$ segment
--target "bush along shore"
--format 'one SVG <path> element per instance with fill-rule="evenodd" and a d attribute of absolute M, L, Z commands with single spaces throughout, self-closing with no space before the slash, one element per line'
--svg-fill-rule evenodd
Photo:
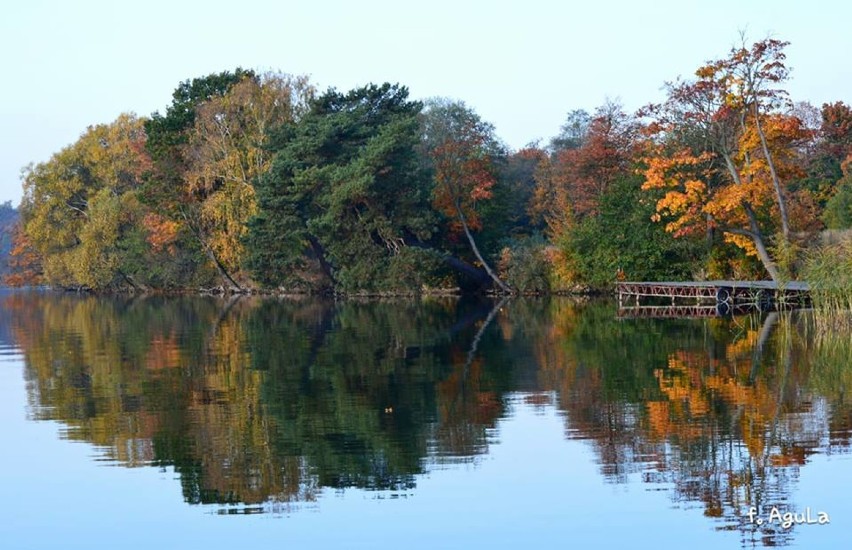
<path fill-rule="evenodd" d="M 317 90 L 307 77 L 236 69 L 180 82 L 167 109 L 147 117 L 130 114 L 87 128 L 77 141 L 23 171 L 24 197 L 11 233 L 5 284 L 112 292 L 302 293 L 359 296 L 460 293 L 531 294 L 582 293 L 609 288 L 616 280 L 809 279 L 816 285 L 815 301 L 829 309 L 849 309 L 848 281 L 840 281 L 831 273 L 849 273 L 850 246 L 829 243 L 814 249 L 824 231 L 842 234 L 852 223 L 852 107 L 839 101 L 816 107 L 787 96 L 786 42 L 769 39 L 735 45 L 728 53 L 666 86 L 666 99 L 631 114 L 612 101 L 591 112 L 570 110 L 558 135 L 515 151 L 505 146 L 493 126 L 462 101 L 439 98 L 417 101 L 399 84 L 372 84 L 348 91 Z"/>

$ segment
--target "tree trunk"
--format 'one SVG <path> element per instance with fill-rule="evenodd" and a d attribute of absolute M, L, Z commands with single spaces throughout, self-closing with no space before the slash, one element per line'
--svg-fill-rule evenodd
<path fill-rule="evenodd" d="M 207 243 L 199 227 L 197 227 L 186 211 L 181 207 L 180 212 L 185 221 L 187 226 L 196 238 L 207 256 L 213 263 L 220 277 L 222 278 L 224 286 L 230 286 L 229 290 L 243 291 L 240 286 L 230 275 L 218 259 L 212 249 Z"/>
<path fill-rule="evenodd" d="M 757 237 L 753 236 L 753 240 L 759 257 L 764 267 L 767 271 L 773 281 L 778 282 L 780 281 L 780 276 L 775 265 L 767 251 L 762 239 L 762 237 Z"/>
<path fill-rule="evenodd" d="M 459 204 L 456 202 L 455 207 L 466 236 L 475 255 L 483 266 L 486 272 L 496 284 L 500 287 L 503 292 L 507 294 L 511 293 L 511 289 L 504 283 L 496 275 L 480 253 L 467 224 L 465 217 Z"/>
<path fill-rule="evenodd" d="M 116 272 L 136 291 L 140 290 L 146 293 L 149 289 L 146 285 L 139 283 L 135 282 L 132 277 L 127 274 L 120 269 Z"/>
<path fill-rule="evenodd" d="M 728 233 L 746 236 L 752 240 L 761 262 L 773 281 L 780 282 L 780 276 L 774 263 L 766 248 L 765 244 L 761 235 L 750 231 L 733 228 L 723 228 L 722 231 Z"/>
<path fill-rule="evenodd" d="M 768 252 L 758 225 L 756 216 L 749 203 L 744 203 L 743 206 L 749 220 L 751 230 L 727 227 L 720 227 L 720 230 L 724 232 L 748 237 L 752 240 L 761 262 L 773 281 L 780 282 L 780 277 L 774 262 Z"/>
<path fill-rule="evenodd" d="M 726 232 L 746 236 L 752 239 L 759 257 L 762 263 L 772 279 L 774 281 L 778 282 L 780 278 L 776 266 L 768 252 L 761 232 L 757 221 L 757 217 L 749 203 L 743 201 L 742 206 L 746 214 L 749 221 L 750 230 L 730 228 L 722 228 Z M 736 185 L 744 185 L 730 155 L 726 152 L 722 153 L 728 170 Z"/>
<path fill-rule="evenodd" d="M 202 244 L 208 257 L 213 263 L 216 268 L 218 273 L 226 286 L 230 286 L 229 290 L 234 291 L 241 291 L 242 289 L 238 283 L 233 279 L 218 259 L 212 249 L 207 246 L 206 243 L 202 243 Z"/>
<path fill-rule="evenodd" d="M 484 286 L 492 281 L 491 277 L 482 269 L 474 266 L 449 254 L 443 254 L 443 261 L 453 270 L 470 278 L 478 284 Z"/>
<path fill-rule="evenodd" d="M 492 280 L 485 271 L 470 264 L 443 251 L 439 251 L 420 241 L 415 236 L 411 235 L 406 237 L 406 245 L 428 250 L 435 250 L 441 254 L 442 259 L 451 269 L 472 279 L 483 286 Z"/>
<path fill-rule="evenodd" d="M 706 217 L 705 238 L 708 249 L 712 247 L 714 239 L 715 234 L 714 227 L 712 221 L 712 216 L 708 214 Z"/>
<path fill-rule="evenodd" d="M 789 241 L 790 233 L 789 222 L 789 218 L 786 206 L 786 202 L 783 195 L 779 178 L 777 174 L 767 142 L 766 137 L 759 120 L 759 114 L 757 110 L 757 105 L 755 105 L 755 122 L 757 131 L 760 138 L 762 149 L 767 162 L 775 191 L 781 217 L 782 231 L 785 241 Z"/>
<path fill-rule="evenodd" d="M 760 259 L 773 281 L 779 282 L 780 277 L 775 264 L 768 252 L 761 232 L 758 224 L 756 215 L 749 203 L 744 203 L 744 208 L 748 217 L 752 235 L 751 236 Z"/>
<path fill-rule="evenodd" d="M 321 268 L 328 280 L 332 290 L 336 287 L 336 281 L 333 274 L 333 270 L 331 264 L 327 261 L 324 248 L 315 236 L 309 234 L 307 238 L 312 250 L 317 257 Z"/>

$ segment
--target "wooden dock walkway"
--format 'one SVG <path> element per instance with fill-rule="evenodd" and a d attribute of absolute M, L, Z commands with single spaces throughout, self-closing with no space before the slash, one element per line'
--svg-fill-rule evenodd
<path fill-rule="evenodd" d="M 675 313 L 686 313 L 686 316 L 706 316 L 713 312 L 717 315 L 726 315 L 736 311 L 755 309 L 761 311 L 767 311 L 782 307 L 787 308 L 807 306 L 809 302 L 809 285 L 803 282 L 789 282 L 781 284 L 771 281 L 739 281 L 718 280 L 699 282 L 618 282 L 616 287 L 620 316 L 679 316 Z M 660 315 L 664 307 L 670 308 L 674 315 Z M 649 300 L 655 303 L 649 305 L 641 303 Z"/>

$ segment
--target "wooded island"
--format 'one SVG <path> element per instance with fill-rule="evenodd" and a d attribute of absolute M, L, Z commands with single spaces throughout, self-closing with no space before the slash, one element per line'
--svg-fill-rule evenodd
<path fill-rule="evenodd" d="M 842 102 L 814 106 L 792 100 L 783 88 L 789 76 L 783 41 L 769 39 L 732 48 L 727 56 L 700 66 L 693 77 L 665 84 L 666 100 L 631 114 L 612 101 L 592 112 L 573 110 L 555 138 L 513 152 L 500 141 L 493 127 L 464 102 L 446 99 L 412 101 L 405 86 L 386 84 L 319 92 L 306 77 L 239 69 L 181 82 L 167 110 L 147 118 L 125 113 L 111 123 L 90 126 L 76 142 L 23 172 L 24 196 L 5 283 L 103 291 L 213 289 L 234 293 L 258 289 L 316 293 L 413 293 L 449 290 L 542 293 L 604 287 L 617 280 L 797 279 L 812 271 L 850 273 L 852 210 L 852 107 Z"/>

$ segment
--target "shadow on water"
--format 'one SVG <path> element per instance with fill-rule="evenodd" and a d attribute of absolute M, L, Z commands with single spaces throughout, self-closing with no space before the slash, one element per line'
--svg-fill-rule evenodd
<path fill-rule="evenodd" d="M 792 542 L 795 530 L 749 522 L 748 508 L 793 510 L 792 492 L 812 454 L 848 453 L 852 429 L 852 410 L 845 391 L 852 381 L 850 338 L 815 335 L 806 316 L 773 313 L 764 317 L 617 320 L 613 304 L 537 299 L 496 302 L 447 299 L 347 301 L 157 297 L 123 298 L 16 293 L 0 296 L 7 331 L 23 354 L 33 419 L 61 421 L 65 438 L 90 442 L 104 451 L 103 459 L 127 466 L 152 465 L 175 468 L 187 503 L 238 504 L 246 514 L 267 511 L 277 504 L 314 502 L 324 489 L 358 488 L 399 493 L 415 491 L 420 475 L 484 457 L 497 436 L 497 421 L 512 416 L 508 402 L 519 393 L 530 406 L 556 408 L 564 420 L 566 439 L 585 441 L 593 450 L 602 476 L 611 483 L 638 483 L 666 488 L 679 506 L 700 506 L 718 529 L 739 530 L 745 543 L 776 545 Z"/>

